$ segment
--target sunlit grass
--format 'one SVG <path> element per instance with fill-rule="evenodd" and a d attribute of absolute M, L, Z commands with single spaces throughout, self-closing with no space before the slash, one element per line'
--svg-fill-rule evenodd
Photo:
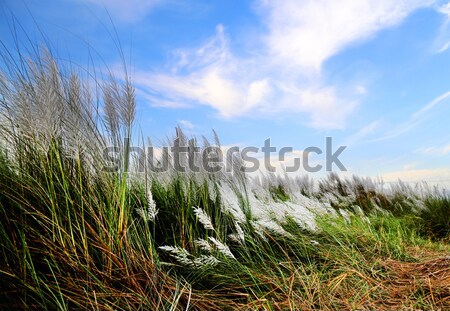
<path fill-rule="evenodd" d="M 147 165 L 144 172 L 137 172 L 130 148 L 136 103 L 133 88 L 128 78 L 83 81 L 77 72 L 66 71 L 48 51 L 43 50 L 32 58 L 11 55 L 4 50 L 0 85 L 1 141 L 0 166 L 0 305 L 2 309 L 59 310 L 89 309 L 96 310 L 206 310 L 241 309 L 282 310 L 310 309 L 333 310 L 400 308 L 446 309 L 450 307 L 449 259 L 444 257 L 449 251 L 449 195 L 430 190 L 419 190 L 400 183 L 387 189 L 377 182 L 356 177 L 344 180 L 333 174 L 315 184 L 309 178 L 292 178 L 269 175 L 255 181 L 241 173 L 179 173 L 171 166 L 166 173 L 153 173 Z M 122 147 L 118 171 L 110 172 L 104 170 L 109 164 L 103 156 L 103 150 L 112 143 Z M 295 210 L 300 210 L 314 216 L 312 224 Z M 190 141 L 178 128 L 175 139 Z M 406 273 L 415 269 L 419 275 L 412 281 Z M 434 261 L 419 262 L 428 253 Z M 206 141 L 201 145 L 192 140 L 201 149 L 213 143 Z M 232 164 L 237 168 L 242 161 L 237 157 Z M 99 93 L 91 94 L 93 82 Z M 192 160 L 186 153 L 185 163 Z M 216 136 L 214 144 L 221 144 Z"/>

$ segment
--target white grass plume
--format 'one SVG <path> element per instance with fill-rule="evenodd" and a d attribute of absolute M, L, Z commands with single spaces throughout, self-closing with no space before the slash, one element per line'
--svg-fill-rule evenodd
<path fill-rule="evenodd" d="M 208 239 L 212 242 L 217 250 L 222 254 L 227 257 L 231 259 L 236 259 L 235 257 L 227 245 L 219 241 L 213 237 L 209 237 Z"/>
<path fill-rule="evenodd" d="M 194 259 L 193 259 L 190 266 L 194 268 L 201 268 L 207 266 L 216 266 L 216 265 L 221 262 L 215 257 L 210 255 L 202 255 L 198 257 Z"/>
<path fill-rule="evenodd" d="M 200 249 L 205 251 L 209 253 L 211 253 L 213 252 L 213 248 L 209 242 L 207 240 L 203 239 L 197 239 L 195 242 L 195 243 Z"/>
<path fill-rule="evenodd" d="M 179 264 L 195 269 L 200 269 L 209 266 L 216 266 L 220 261 L 212 255 L 201 255 L 197 257 L 192 256 L 188 251 L 180 247 L 166 246 L 162 246 L 158 248 L 169 253 L 172 257 L 176 259 Z"/>
<path fill-rule="evenodd" d="M 191 264 L 191 260 L 189 258 L 190 254 L 186 249 L 176 246 L 177 247 L 169 246 L 160 246 L 159 249 L 160 249 L 167 252 L 181 264 L 184 265 L 189 265 Z"/>
<path fill-rule="evenodd" d="M 243 230 L 240 224 L 239 224 L 236 220 L 234 224 L 235 226 L 236 232 L 228 235 L 228 238 L 231 240 L 242 244 L 245 240 L 245 235 Z"/>
<path fill-rule="evenodd" d="M 208 216 L 204 210 L 198 207 L 193 207 L 194 214 L 198 217 L 197 218 L 202 225 L 203 225 L 205 229 L 210 230 L 215 230 L 210 217 Z"/>

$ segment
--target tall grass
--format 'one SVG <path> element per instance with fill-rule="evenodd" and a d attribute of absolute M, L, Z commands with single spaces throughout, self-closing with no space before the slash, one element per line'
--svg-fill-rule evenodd
<path fill-rule="evenodd" d="M 28 57 L 3 51 L 0 84 L 1 145 L 0 160 L 0 307 L 4 309 L 123 310 L 321 309 L 325 310 L 393 307 L 402 308 L 449 308 L 450 289 L 444 278 L 427 290 L 405 289 L 405 299 L 393 298 L 391 283 L 403 281 L 390 267 L 420 260 L 411 249 L 440 254 L 448 253 L 449 199 L 443 194 L 399 184 L 387 188 L 380 182 L 356 177 L 344 180 L 333 174 L 317 183 L 307 177 L 297 178 L 269 175 L 253 180 L 239 170 L 243 163 L 239 156 L 230 159 L 233 173 L 177 172 L 170 154 L 163 155 L 170 164 L 168 172 L 156 173 L 149 164 L 133 157 L 131 148 L 136 101 L 130 78 L 98 80 L 83 80 L 80 74 L 59 64 L 48 50 L 43 49 Z M 199 149 L 220 145 L 216 133 L 213 144 L 206 139 L 200 144 L 177 128 L 174 140 Z M 115 171 L 105 170 L 110 164 L 102 152 L 112 144 L 121 155 Z M 182 162 L 198 161 L 193 153 L 185 153 Z"/>

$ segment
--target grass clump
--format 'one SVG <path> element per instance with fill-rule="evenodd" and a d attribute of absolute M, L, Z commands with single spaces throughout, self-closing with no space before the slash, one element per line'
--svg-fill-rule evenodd
<path fill-rule="evenodd" d="M 441 239 L 445 239 L 449 240 L 450 236 L 450 197 L 445 195 L 430 195 L 425 199 L 424 203 L 424 207 L 419 213 L 423 226 L 422 231 L 426 234 L 431 235 L 436 238 Z"/>
<path fill-rule="evenodd" d="M 171 155 L 164 155 L 170 164 L 166 172 L 158 173 L 134 157 L 131 150 L 136 102 L 130 78 L 83 81 L 79 73 L 64 69 L 48 51 L 42 50 L 31 58 L 4 52 L 0 86 L 0 218 L 0 309 L 81 310 L 259 310 L 425 308 L 434 309 L 450 307 L 449 264 L 443 255 L 448 254 L 449 196 L 420 192 L 401 184 L 387 190 L 376 181 L 355 177 L 346 181 L 333 174 L 316 184 L 308 178 L 283 178 L 270 175 L 255 181 L 236 169 L 233 173 L 181 172 L 176 170 Z M 188 139 L 178 128 L 174 139 L 192 147 L 205 148 L 212 146 L 207 140 L 200 146 L 195 139 Z M 120 155 L 113 171 L 104 170 L 111 165 L 104 153 L 112 144 Z M 192 154 L 186 153 L 182 162 L 197 161 Z M 238 169 L 242 163 L 238 156 L 230 164 Z M 91 95 L 91 84 L 97 85 L 98 94 Z M 407 273 L 418 272 L 414 279 Z M 216 136 L 214 145 L 221 146 Z M 141 163 L 145 171 L 136 169 Z"/>
<path fill-rule="evenodd" d="M 284 202 L 289 201 L 290 199 L 290 197 L 283 187 L 282 185 L 279 185 L 275 187 L 271 187 L 269 190 L 274 200 L 278 200 Z"/>

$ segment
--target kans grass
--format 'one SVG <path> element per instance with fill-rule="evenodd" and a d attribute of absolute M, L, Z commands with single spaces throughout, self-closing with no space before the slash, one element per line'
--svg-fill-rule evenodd
<path fill-rule="evenodd" d="M 358 177 L 343 179 L 334 174 L 316 182 L 306 177 L 293 178 L 274 175 L 252 178 L 241 172 L 242 161 L 237 155 L 226 164 L 234 168 L 233 173 L 179 172 L 171 165 L 166 172 L 156 174 L 148 162 L 140 162 L 131 150 L 136 104 L 134 89 L 127 74 L 122 79 L 105 78 L 58 63 L 48 50 L 36 49 L 26 56 L 3 48 L 0 83 L 0 308 L 32 310 L 311 310 L 391 310 L 405 309 L 450 310 L 450 198 L 448 193 L 423 185 L 389 184 Z M 216 134 L 212 141 L 191 139 L 177 127 L 174 138 L 184 144 L 203 148 L 220 145 Z M 105 170 L 112 162 L 105 160 L 103 149 L 116 145 L 121 155 L 116 170 Z M 182 162 L 199 161 L 192 153 L 185 153 Z M 172 154 L 163 154 L 159 160 L 173 163 Z"/>

